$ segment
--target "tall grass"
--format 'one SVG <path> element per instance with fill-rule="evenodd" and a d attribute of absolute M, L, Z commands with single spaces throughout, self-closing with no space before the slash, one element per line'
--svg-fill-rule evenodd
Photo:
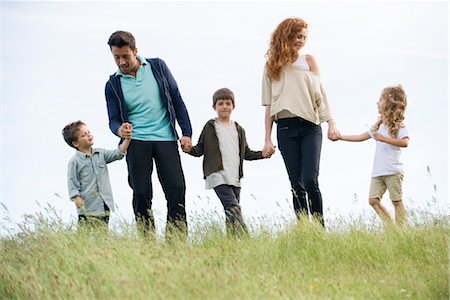
<path fill-rule="evenodd" d="M 124 224 L 120 234 L 113 231 L 107 234 L 78 230 L 60 221 L 42 215 L 29 218 L 20 233 L 0 238 L 0 299 L 280 299 L 449 299 L 449 219 L 445 216 L 405 228 L 376 229 L 352 223 L 341 226 L 342 230 L 325 230 L 318 224 L 303 219 L 279 233 L 259 231 L 246 238 L 228 238 L 224 234 L 221 226 L 212 224 L 189 238 L 189 242 L 173 239 L 169 241 L 142 238 L 137 235 L 132 224 Z"/>

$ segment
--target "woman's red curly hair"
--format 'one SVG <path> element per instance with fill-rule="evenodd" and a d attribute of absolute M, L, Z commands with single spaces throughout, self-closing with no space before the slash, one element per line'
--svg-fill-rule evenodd
<path fill-rule="evenodd" d="M 301 31 L 308 28 L 308 24 L 301 18 L 288 18 L 281 22 L 277 27 L 272 34 L 269 48 L 265 56 L 267 60 L 266 64 L 268 77 L 274 80 L 279 80 L 282 66 L 286 64 L 291 63 L 297 58 L 297 53 L 293 46 L 292 42 L 295 36 Z"/>

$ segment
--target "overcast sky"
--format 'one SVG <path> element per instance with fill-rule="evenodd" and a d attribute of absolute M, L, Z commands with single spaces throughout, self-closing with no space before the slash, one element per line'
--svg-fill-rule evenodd
<path fill-rule="evenodd" d="M 303 17 L 309 24 L 309 39 L 303 52 L 313 54 L 316 58 L 338 128 L 344 134 L 361 133 L 376 121 L 377 114 L 376 103 L 383 87 L 402 83 L 408 95 L 406 121 L 410 134 L 410 145 L 402 151 L 405 165 L 404 199 L 407 209 L 448 210 L 448 2 L 366 2 L 362 1 L 302 2 L 70 2 L 17 2 L 1 1 L 1 202 L 7 209 L 1 208 L 2 219 L 8 216 L 15 222 L 20 222 L 25 214 L 33 214 L 50 205 L 65 222 L 76 218 L 74 204 L 68 200 L 66 180 L 67 163 L 75 151 L 66 145 L 61 135 L 62 128 L 69 122 L 80 119 L 86 122 L 95 137 L 95 147 L 115 148 L 119 140 L 109 131 L 104 92 L 105 81 L 117 70 L 106 41 L 115 30 L 127 30 L 135 35 L 139 54 L 145 57 L 159 57 L 165 60 L 177 81 L 191 117 L 195 144 L 205 122 L 215 115 L 211 107 L 212 92 L 222 87 L 229 87 L 236 94 L 236 108 L 232 117 L 246 129 L 249 145 L 253 150 L 261 150 L 264 143 L 264 109 L 261 105 L 261 79 L 269 38 L 276 25 L 289 16 Z M 361 143 L 330 142 L 324 138 L 319 181 L 323 196 L 326 222 L 332 222 L 334 216 L 347 216 L 367 211 L 369 216 L 374 214 L 367 203 L 369 185 L 375 146 L 372 140 Z M 293 220 L 290 185 L 281 156 L 278 151 L 270 160 L 245 162 L 241 201 L 244 217 L 251 227 Z M 181 154 L 187 185 L 186 205 L 190 224 L 223 220 L 222 207 L 214 192 L 205 190 L 202 175 L 202 159 Z M 118 213 L 112 219 L 132 220 L 131 190 L 127 183 L 126 163 L 124 159 L 108 165 Z M 154 209 L 160 231 L 165 221 L 165 200 L 155 173 Z M 388 195 L 382 201 L 393 211 Z"/>

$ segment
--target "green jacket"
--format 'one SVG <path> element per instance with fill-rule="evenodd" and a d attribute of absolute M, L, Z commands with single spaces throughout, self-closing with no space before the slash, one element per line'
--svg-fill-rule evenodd
<path fill-rule="evenodd" d="M 196 146 L 193 146 L 189 154 L 198 157 L 204 155 L 203 164 L 203 168 L 204 178 L 213 173 L 223 170 L 222 158 L 219 147 L 219 144 L 214 125 L 214 119 L 210 119 L 205 125 L 202 131 Z M 252 160 L 263 159 L 262 151 L 252 151 L 248 146 L 244 129 L 236 122 L 235 123 L 239 139 L 239 154 L 240 158 L 239 173 L 239 178 L 243 178 L 243 160 Z"/>

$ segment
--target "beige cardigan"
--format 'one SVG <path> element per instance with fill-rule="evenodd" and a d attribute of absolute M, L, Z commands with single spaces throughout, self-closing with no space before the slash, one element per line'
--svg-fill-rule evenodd
<path fill-rule="evenodd" d="M 267 76 L 266 68 L 265 66 L 262 83 L 262 106 L 271 105 L 270 114 L 273 120 L 293 116 L 298 116 L 317 125 L 328 120 L 332 119 L 331 111 L 328 102 L 325 92 L 321 83 L 319 73 L 316 73 L 302 69 L 293 65 L 287 65 L 282 67 L 279 81 L 274 81 Z"/>

